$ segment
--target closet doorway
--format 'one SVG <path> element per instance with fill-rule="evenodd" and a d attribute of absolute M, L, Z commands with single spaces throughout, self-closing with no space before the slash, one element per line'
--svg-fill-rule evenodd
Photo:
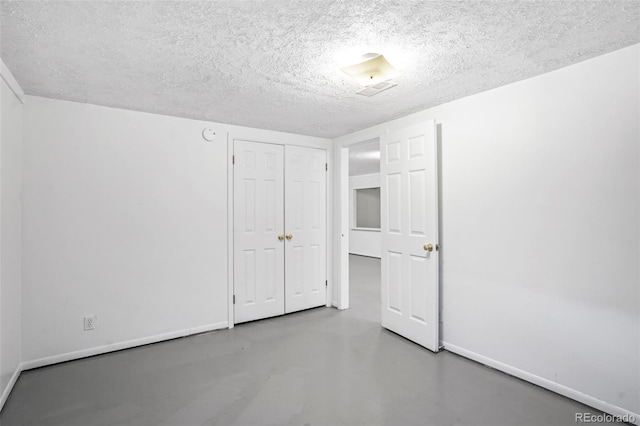
<path fill-rule="evenodd" d="M 233 180 L 234 184 L 233 237 L 233 290 L 234 324 L 285 314 L 325 305 L 327 288 L 326 264 L 327 260 L 327 150 L 297 146 L 235 140 L 233 146 Z"/>

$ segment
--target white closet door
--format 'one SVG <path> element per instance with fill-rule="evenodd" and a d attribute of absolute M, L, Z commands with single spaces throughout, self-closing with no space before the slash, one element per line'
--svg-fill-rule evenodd
<path fill-rule="evenodd" d="M 234 322 L 239 323 L 284 314 L 284 210 L 284 181 L 283 146 L 279 145 L 241 141 L 234 141 L 234 293 L 235 297 L 234 314 Z"/>
<path fill-rule="evenodd" d="M 287 239 L 285 253 L 285 311 L 289 313 L 326 304 L 326 164 L 326 150 L 292 146 L 285 146 L 285 229 Z"/>
<path fill-rule="evenodd" d="M 381 242 L 382 326 L 387 328 L 435 352 L 439 351 L 439 305 L 438 232 L 437 149 L 434 120 L 387 133 L 381 136 Z"/>

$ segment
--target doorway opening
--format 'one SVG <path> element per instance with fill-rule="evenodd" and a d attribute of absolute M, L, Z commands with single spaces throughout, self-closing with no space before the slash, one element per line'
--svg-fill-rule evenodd
<path fill-rule="evenodd" d="M 357 153 L 357 145 L 365 143 L 358 141 L 342 141 L 340 152 L 340 204 L 341 242 L 339 252 L 339 309 L 349 308 L 350 279 L 349 269 L 350 253 L 356 253 L 350 237 L 355 232 L 359 234 L 378 231 L 380 236 L 379 248 L 380 266 L 380 302 L 382 326 L 434 352 L 440 349 L 439 313 L 440 309 L 439 272 L 439 253 L 440 247 L 438 235 L 439 222 L 438 147 L 435 120 L 420 122 L 382 130 L 376 140 L 380 157 L 378 179 L 380 191 L 379 207 L 368 211 L 380 209 L 379 230 L 374 217 L 358 215 L 358 206 L 374 206 L 378 202 L 372 201 L 377 195 L 372 184 L 362 185 L 363 192 L 357 191 L 353 184 L 354 178 L 349 166 L 352 150 Z M 365 244 L 366 251 L 375 249 L 374 243 Z"/>
<path fill-rule="evenodd" d="M 364 317 L 380 323 L 380 261 L 381 251 L 380 214 L 380 143 L 379 138 L 369 140 L 348 146 L 349 212 L 348 224 L 349 240 L 348 250 L 349 256 L 349 297 L 351 308 L 357 309 Z"/>

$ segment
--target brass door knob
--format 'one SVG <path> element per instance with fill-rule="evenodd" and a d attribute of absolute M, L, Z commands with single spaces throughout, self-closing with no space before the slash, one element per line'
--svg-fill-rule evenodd
<path fill-rule="evenodd" d="M 287 234 L 286 237 L 286 238 L 289 242 L 293 237 L 293 235 L 291 234 Z"/>
<path fill-rule="evenodd" d="M 284 234 L 279 234 L 281 235 L 277 235 L 279 236 L 277 237 L 279 241 L 283 241 L 285 237 Z"/>
<path fill-rule="evenodd" d="M 432 244 L 427 244 L 423 246 L 423 248 L 425 251 L 432 252 L 434 247 L 433 246 Z"/>

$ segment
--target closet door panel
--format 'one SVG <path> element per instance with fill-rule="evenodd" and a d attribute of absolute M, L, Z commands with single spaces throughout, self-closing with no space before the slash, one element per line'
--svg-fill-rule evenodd
<path fill-rule="evenodd" d="M 284 234 L 284 146 L 244 141 L 234 141 L 234 261 L 234 322 L 239 323 L 284 314 L 284 240 L 277 238 Z"/>
<path fill-rule="evenodd" d="M 285 312 L 288 313 L 319 306 L 326 305 L 326 150 L 286 145 L 285 150 L 285 230 L 287 238 L 285 244 Z"/>

